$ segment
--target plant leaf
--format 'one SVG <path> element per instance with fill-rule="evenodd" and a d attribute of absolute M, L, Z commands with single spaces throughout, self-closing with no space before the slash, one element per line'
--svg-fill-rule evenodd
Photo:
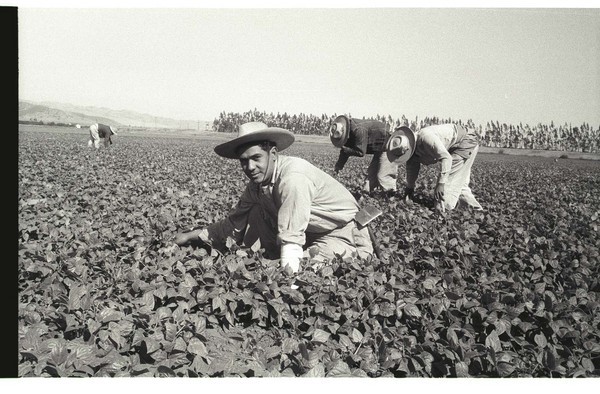
<path fill-rule="evenodd" d="M 326 343 L 331 335 L 329 333 L 323 330 L 319 329 L 314 330 L 312 340 L 315 342 Z"/>

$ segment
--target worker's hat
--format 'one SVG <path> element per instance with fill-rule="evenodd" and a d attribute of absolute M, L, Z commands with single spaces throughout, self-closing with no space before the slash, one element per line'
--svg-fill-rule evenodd
<path fill-rule="evenodd" d="M 394 131 L 388 140 L 386 146 L 386 153 L 390 162 L 397 163 L 402 163 L 407 161 L 411 157 L 415 150 L 416 146 L 416 140 L 414 132 L 409 127 L 403 126 L 398 126 Z"/>
<path fill-rule="evenodd" d="M 268 127 L 264 122 L 250 122 L 239 125 L 237 137 L 225 143 L 216 146 L 214 150 L 217 154 L 225 158 L 238 159 L 239 155 L 238 149 L 243 145 L 253 142 L 269 141 L 274 143 L 279 151 L 286 149 L 294 142 L 295 138 L 293 133 L 285 129 L 276 127 Z"/>
<path fill-rule="evenodd" d="M 349 127 L 349 122 L 348 118 L 344 115 L 340 115 L 335 118 L 332 124 L 329 129 L 329 136 L 334 146 L 340 148 L 347 142 L 349 135 L 348 129 Z"/>

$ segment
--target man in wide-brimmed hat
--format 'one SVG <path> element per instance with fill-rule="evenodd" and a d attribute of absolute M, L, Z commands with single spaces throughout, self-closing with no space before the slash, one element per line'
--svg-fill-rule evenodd
<path fill-rule="evenodd" d="M 174 238 L 177 245 L 186 245 L 199 238 L 204 242 L 211 244 L 222 243 L 228 236 L 232 236 L 241 244 L 247 247 L 258 246 L 265 249 L 265 257 L 281 259 L 282 266 L 289 265 L 293 272 L 297 272 L 304 256 L 323 260 L 338 254 L 349 256 L 354 253 L 360 257 L 369 257 L 373 251 L 367 227 L 359 229 L 353 219 L 359 210 L 357 202 L 349 191 L 336 180 L 304 159 L 279 154 L 294 142 L 294 135 L 286 129 L 268 126 L 261 122 L 249 122 L 239 126 L 238 136 L 232 140 L 216 146 L 214 151 L 222 157 L 239 160 L 243 171 L 250 180 L 237 205 L 224 220 L 211 224 L 205 229 L 180 233 Z"/>
<path fill-rule="evenodd" d="M 420 169 L 421 164 L 429 165 L 441 162 L 441 167 L 434 193 L 437 207 L 442 210 L 455 208 L 459 200 L 477 210 L 483 209 L 470 190 L 470 183 L 471 169 L 479 148 L 478 137 L 474 130 L 466 128 L 457 124 L 445 124 L 426 127 L 415 133 L 409 128 L 404 126 L 395 129 L 387 144 L 387 155 L 389 160 L 399 164 L 406 161 L 406 200 L 412 200 L 414 192 L 414 188 Z"/>
<path fill-rule="evenodd" d="M 335 118 L 329 130 L 329 137 L 334 146 L 340 149 L 339 157 L 333 169 L 336 174 L 343 169 L 350 156 L 363 157 L 368 154 L 372 154 L 373 156 L 367 170 L 367 175 L 362 189 L 366 192 L 373 192 L 379 187 L 389 195 L 395 195 L 397 188 L 397 180 L 398 164 L 389 161 L 385 153 L 386 143 L 389 137 L 385 123 L 375 120 L 363 120 L 341 115 Z"/>
<path fill-rule="evenodd" d="M 99 150 L 100 144 L 100 139 L 104 139 L 104 146 L 107 147 L 113 143 L 111 137 L 113 135 L 117 135 L 117 131 L 116 127 L 103 124 L 99 123 L 95 123 L 90 126 L 90 138 L 88 142 L 88 147 L 94 147 Z"/>

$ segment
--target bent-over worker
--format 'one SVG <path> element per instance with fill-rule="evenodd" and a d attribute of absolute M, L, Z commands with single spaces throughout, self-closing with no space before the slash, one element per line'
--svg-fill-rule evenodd
<path fill-rule="evenodd" d="M 398 164 L 390 162 L 385 152 L 389 136 L 385 123 L 375 120 L 365 120 L 350 118 L 344 115 L 340 115 L 334 119 L 329 131 L 330 139 L 334 146 L 340 148 L 339 156 L 333 170 L 336 174 L 343 169 L 350 156 L 364 157 L 366 155 L 373 155 L 367 170 L 367 175 L 363 185 L 363 191 L 372 192 L 379 186 L 389 195 L 395 195 L 397 188 L 397 182 Z"/>
<path fill-rule="evenodd" d="M 421 164 L 430 165 L 440 162 L 441 167 L 434 193 L 438 208 L 442 210 L 455 208 L 459 200 L 477 210 L 483 209 L 470 189 L 471 169 L 479 148 L 478 137 L 474 130 L 466 128 L 457 124 L 443 124 L 426 127 L 415 133 L 409 128 L 404 126 L 396 128 L 387 145 L 388 159 L 397 163 L 406 162 L 406 197 L 408 201 L 413 198 L 415 184 L 419 174 Z"/>
<path fill-rule="evenodd" d="M 90 138 L 88 142 L 88 147 L 94 147 L 99 150 L 100 144 L 100 139 L 104 139 L 104 146 L 107 147 L 113 143 L 111 137 L 113 135 L 117 135 L 117 131 L 116 127 L 103 124 L 99 123 L 95 123 L 90 126 Z"/>

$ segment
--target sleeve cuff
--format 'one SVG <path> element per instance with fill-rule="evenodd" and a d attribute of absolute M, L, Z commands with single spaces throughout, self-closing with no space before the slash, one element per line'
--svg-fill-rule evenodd
<path fill-rule="evenodd" d="M 298 244 L 292 243 L 286 243 L 281 246 L 281 263 L 284 268 L 287 265 L 289 265 L 293 272 L 299 272 L 300 262 L 303 256 L 303 251 L 302 247 Z"/>

